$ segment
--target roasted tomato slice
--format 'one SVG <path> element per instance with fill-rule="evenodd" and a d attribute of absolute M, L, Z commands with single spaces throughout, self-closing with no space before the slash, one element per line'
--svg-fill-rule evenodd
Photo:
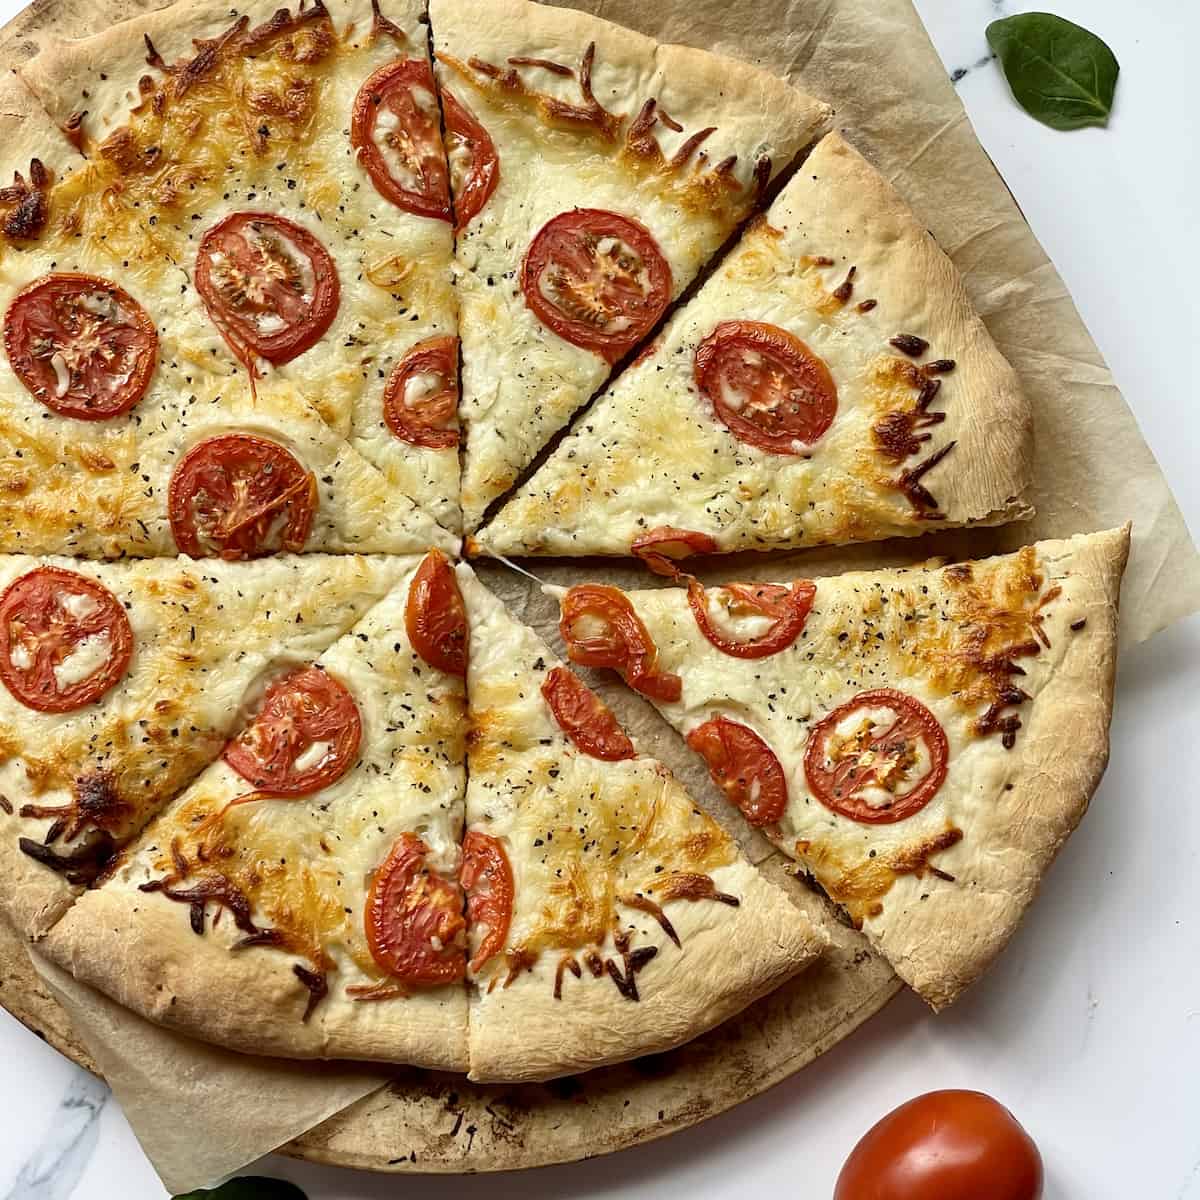
<path fill-rule="evenodd" d="M 598 759 L 614 761 L 636 757 L 636 750 L 610 709 L 571 670 L 556 666 L 546 675 L 541 691 L 561 729 L 578 749 Z"/>
<path fill-rule="evenodd" d="M 836 1184 L 834 1200 L 1041 1200 L 1043 1190 L 1043 1162 L 1035 1144 L 1010 1111 L 989 1096 L 975 1091 L 948 1090 L 924 1094 L 890 1112 L 866 1133 L 849 1156 Z"/>
<path fill-rule="evenodd" d="M 522 286 L 526 302 L 538 319 L 566 341 L 596 353 L 613 364 L 649 333 L 667 306 L 673 287 L 670 267 L 650 232 L 637 222 L 613 212 L 594 209 L 575 209 L 552 218 L 536 235 L 527 252 L 522 267 Z"/>
<path fill-rule="evenodd" d="M 440 116 L 432 70 L 425 58 L 396 60 L 376 70 L 364 83 L 355 98 L 351 123 L 351 142 L 379 194 L 405 211 L 422 216 L 450 221 L 452 217 L 446 159 L 440 129 Z"/>
<path fill-rule="evenodd" d="M 453 190 L 453 203 L 456 232 L 461 231 L 483 209 L 499 181 L 500 166 L 496 148 L 488 132 L 470 111 L 449 90 L 441 89 L 447 152 Z"/>
<path fill-rule="evenodd" d="M 312 666 L 292 671 L 270 687 L 256 716 L 243 732 L 226 746 L 224 760 L 260 792 L 282 796 L 308 795 L 339 780 L 354 763 L 361 737 L 361 718 L 352 694 L 337 680 L 318 667 Z"/>
<path fill-rule="evenodd" d="M 855 821 L 872 824 L 894 823 L 916 814 L 934 797 L 946 775 L 949 750 L 946 735 L 935 715 L 913 697 L 892 688 L 866 690 L 828 713 L 811 731 L 804 759 L 805 774 L 812 793 L 827 807 Z"/>
<path fill-rule="evenodd" d="M 239 211 L 224 218 L 206 232 L 200 243 L 195 268 L 195 283 L 211 319 L 235 355 L 253 372 L 257 358 L 278 366 L 292 360 L 315 344 L 330 327 L 339 306 L 340 285 L 334 261 L 319 240 L 303 226 L 273 214 Z"/>
<path fill-rule="evenodd" d="M 371 955 L 382 970 L 403 983 L 414 985 L 435 985 L 461 980 L 465 972 L 465 919 L 463 913 L 463 892 L 457 881 L 442 877 L 425 862 L 429 849 L 415 833 L 403 833 L 398 838 L 386 860 L 375 873 L 365 906 L 365 931 Z"/>
<path fill-rule="evenodd" d="M 708 535 L 701 532 L 680 529 L 667 525 L 657 527 L 638 537 L 631 543 L 631 553 L 642 560 L 652 572 L 670 578 L 678 578 L 681 573 L 677 561 L 692 555 L 715 553 L 718 548 L 716 541 Z"/>
<path fill-rule="evenodd" d="M 686 738 L 687 744 L 704 758 L 714 781 L 753 826 L 763 826 L 775 823 L 783 816 L 788 798 L 785 774 L 774 752 L 755 732 L 744 725 L 720 716 L 709 720 L 691 731 Z"/>
<path fill-rule="evenodd" d="M 610 668 L 619 671 L 630 686 L 650 698 L 665 702 L 679 701 L 682 693 L 682 680 L 678 675 L 657 671 L 657 647 L 627 598 L 617 589 L 606 585 L 586 584 L 571 588 L 563 599 L 559 627 L 572 661 L 585 666 Z"/>
<path fill-rule="evenodd" d="M 737 319 L 721 323 L 700 343 L 695 355 L 694 369 L 697 386 L 713 405 L 717 416 L 739 440 L 775 454 L 801 455 L 828 430 L 837 412 L 837 390 L 826 363 L 798 338 L 775 325 Z"/>
<path fill-rule="evenodd" d="M 494 837 L 474 830 L 466 832 L 463 842 L 463 861 L 459 879 L 467 897 L 467 915 L 470 928 L 483 930 L 477 950 L 470 961 L 470 969 L 475 973 L 491 958 L 503 949 L 511 922 L 514 893 L 514 883 L 511 867 L 502 843 Z"/>
<path fill-rule="evenodd" d="M 406 629 L 414 650 L 429 665 L 453 675 L 466 676 L 469 633 L 465 608 L 454 571 L 444 554 L 437 550 L 430 550 L 418 569 L 410 585 L 406 607 Z"/>
<path fill-rule="evenodd" d="M 789 587 L 771 584 L 730 584 L 709 594 L 695 578 L 688 582 L 688 600 L 701 633 L 716 648 L 733 657 L 747 659 L 763 658 L 779 652 L 793 644 L 802 632 L 816 594 L 815 584 L 805 580 L 796 581 Z M 714 597 L 730 618 L 749 617 L 769 618 L 773 623 L 758 636 L 738 638 L 723 631 L 714 621 L 709 609 L 710 597 Z"/>
<path fill-rule="evenodd" d="M 427 448 L 449 448 L 458 444 L 457 414 L 459 397 L 458 370 L 458 338 L 451 336 L 440 336 L 423 341 L 409 350 L 393 368 L 384 391 L 383 410 L 386 423 L 393 434 L 406 443 Z"/>
<path fill-rule="evenodd" d="M 144 395 L 157 362 L 158 339 L 154 324 L 139 303 L 117 285 L 88 274 L 60 273 L 45 276 L 23 289 L 10 303 L 4 322 L 5 349 L 14 373 L 37 400 L 60 415 L 87 420 L 100 420 L 121 415 L 131 409 Z"/>
<path fill-rule="evenodd" d="M 280 551 L 301 552 L 309 534 L 317 504 L 316 478 L 283 446 L 255 435 L 235 433 L 210 438 L 196 444 L 184 457 L 173 474 L 169 490 L 169 516 L 175 542 L 180 551 L 194 557 L 218 556 L 231 561 L 262 556 Z"/>
<path fill-rule="evenodd" d="M 133 652 L 133 634 L 123 606 L 104 586 L 84 576 L 61 568 L 40 567 L 16 579 L 0 596 L 0 678 L 17 701 L 40 712 L 60 713 L 75 710 L 100 698 L 125 675 Z"/>

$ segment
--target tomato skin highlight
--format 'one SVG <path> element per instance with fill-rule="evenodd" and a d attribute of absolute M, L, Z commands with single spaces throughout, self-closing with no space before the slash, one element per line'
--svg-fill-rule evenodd
<path fill-rule="evenodd" d="M 414 650 L 428 664 L 449 674 L 465 677 L 468 657 L 469 631 L 465 608 L 454 571 L 446 557 L 440 550 L 429 551 L 416 572 L 410 585 L 406 608 L 406 629 Z"/>
<path fill-rule="evenodd" d="M 493 140 L 478 119 L 447 88 L 442 88 L 441 93 L 448 154 L 453 185 L 453 206 L 455 218 L 455 232 L 461 232 L 486 205 L 500 179 L 500 162 Z M 455 177 L 455 150 L 466 149 L 470 157 L 470 164 L 461 179 Z"/>
<path fill-rule="evenodd" d="M 948 739 L 938 719 L 918 700 L 896 689 L 882 688 L 861 692 L 826 715 L 812 727 L 804 758 L 805 777 L 814 796 L 828 808 L 855 821 L 868 824 L 892 824 L 913 816 L 931 801 L 946 777 L 949 754 Z M 893 756 L 891 761 L 899 761 L 918 739 L 926 746 L 930 761 L 929 768 L 913 787 L 888 806 L 873 807 L 855 793 L 866 784 L 880 777 L 874 766 L 860 768 L 857 754 L 874 754 L 880 749 Z M 828 741 L 838 725 L 858 709 L 887 708 L 896 713 L 896 721 L 878 735 L 866 734 L 864 743 L 831 767 L 826 763 Z"/>
<path fill-rule="evenodd" d="M 105 587 L 88 577 L 58 567 L 39 567 L 12 581 L 0 596 L 0 680 L 19 703 L 37 711 L 56 714 L 76 710 L 100 698 L 124 677 L 132 657 L 135 639 L 123 606 Z M 60 689 L 53 670 L 86 638 L 107 634 L 109 645 L 108 659 L 85 677 Z M 61 603 L 64 593 L 87 599 L 92 605 L 91 611 L 76 617 Z M 19 646 L 30 665 L 20 666 L 13 655 Z"/>
<path fill-rule="evenodd" d="M 546 675 L 541 691 L 559 726 L 574 745 L 586 754 L 605 761 L 617 761 L 636 757 L 635 747 L 609 708 L 574 673 L 563 667 L 555 667 Z"/>
<path fill-rule="evenodd" d="M 752 729 L 719 715 L 707 721 L 686 735 L 687 745 L 704 758 L 714 782 L 751 825 L 758 827 L 774 824 L 782 817 L 786 809 L 788 796 L 786 777 L 775 753 Z"/>
<path fill-rule="evenodd" d="M 487 930 L 469 964 L 471 972 L 478 972 L 483 965 L 503 949 L 510 927 L 515 890 L 512 869 L 502 842 L 498 838 L 470 829 L 463 839 L 463 860 L 460 876 L 460 884 L 466 894 L 468 927 L 486 924 Z"/>
<path fill-rule="evenodd" d="M 707 592 L 696 579 L 688 581 L 688 600 L 699 629 L 705 638 L 715 647 L 729 656 L 744 659 L 757 659 L 777 653 L 792 645 L 802 632 L 816 595 L 816 585 L 806 580 L 797 581 L 790 586 L 731 584 L 722 589 L 732 597 L 730 605 L 760 615 L 775 617 L 775 623 L 767 632 L 755 638 L 742 640 L 727 636 L 713 624 L 708 611 Z"/>
<path fill-rule="evenodd" d="M 34 398 L 59 415 L 81 420 L 98 421 L 124 415 L 143 398 L 157 364 L 159 343 L 155 325 L 141 305 L 121 287 L 97 276 L 63 271 L 43 276 L 23 288 L 10 303 L 4 319 L 4 346 L 13 372 Z M 103 345 L 106 355 L 91 354 L 73 369 L 70 359 L 73 341 Z M 62 359 L 61 368 L 67 376 L 64 390 L 52 360 Z M 105 369 L 105 357 L 121 356 L 116 369 Z M 95 310 L 106 302 L 112 309 L 105 315 Z M 51 344 L 57 353 L 46 354 Z"/>
<path fill-rule="evenodd" d="M 661 576 L 678 579 L 682 573 L 677 560 L 692 556 L 715 553 L 718 548 L 717 542 L 710 536 L 701 532 L 681 529 L 667 525 L 657 527 L 633 540 L 630 547 L 632 555 L 641 559 L 648 569 Z"/>
<path fill-rule="evenodd" d="M 667 307 L 672 291 L 671 269 L 651 233 L 638 222 L 608 210 L 580 208 L 561 213 L 546 223 L 531 242 L 522 264 L 521 282 L 526 304 L 539 320 L 561 338 L 615 363 L 649 333 Z"/>
<path fill-rule="evenodd" d="M 697 347 L 694 363 L 695 381 L 700 391 L 712 404 L 716 416 L 738 440 L 774 454 L 800 456 L 827 431 L 837 413 L 837 390 L 826 363 L 798 338 L 775 325 L 736 319 L 720 323 Z M 726 383 L 741 397 L 735 406 L 726 393 Z"/>
<path fill-rule="evenodd" d="M 383 411 L 386 424 L 394 436 L 409 444 L 426 448 L 443 449 L 458 446 L 460 438 L 457 426 L 459 346 L 458 338 L 451 336 L 439 336 L 422 341 L 411 348 L 391 370 L 383 395 Z M 436 391 L 410 405 L 405 394 L 409 381 L 423 374 L 437 376 L 442 382 Z"/>
<path fill-rule="evenodd" d="M 373 876 L 364 912 L 366 938 L 374 961 L 385 973 L 405 984 L 420 986 L 446 984 L 462 979 L 465 973 L 463 894 L 458 881 L 446 879 L 425 864 L 429 849 L 417 834 L 401 833 L 387 858 Z"/>
<path fill-rule="evenodd" d="M 872 1127 L 854 1147 L 839 1175 L 833 1200 L 1042 1200 L 1044 1177 L 1042 1160 L 1036 1145 L 1009 1110 L 990 1097 L 977 1091 L 947 1090 L 924 1094 L 895 1109 Z"/>

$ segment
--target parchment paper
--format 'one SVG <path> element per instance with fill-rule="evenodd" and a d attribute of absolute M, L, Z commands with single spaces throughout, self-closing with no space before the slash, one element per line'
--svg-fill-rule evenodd
<path fill-rule="evenodd" d="M 1029 541 L 1134 522 L 1134 545 L 1122 599 L 1122 637 L 1129 645 L 1200 607 L 1200 560 L 1168 487 L 1068 294 L 979 143 L 913 8 L 901 0 L 564 0 L 655 36 L 725 52 L 776 70 L 837 107 L 839 128 L 893 180 L 963 272 L 967 287 L 1003 352 L 1017 368 L 1036 410 L 1036 519 L 1000 530 L 978 530 L 855 548 L 770 557 L 740 556 L 699 572 L 710 580 L 828 574 L 852 566 L 883 566 L 938 554 L 978 556 L 1015 547 Z M 236 1056 L 163 1032 L 55 971 L 52 981 L 118 1096 L 145 1150 L 170 1188 L 203 1186 L 275 1147 L 383 1082 L 382 1077 Z M 705 772 L 645 702 L 605 678 L 592 679 L 644 750 L 661 757 L 758 862 L 775 853 L 759 835 L 732 825 Z M 497 564 L 481 563 L 480 575 L 557 648 L 555 605 L 532 583 Z M 541 579 L 564 585 L 590 576 L 626 586 L 651 586 L 645 572 L 621 563 L 526 561 Z M 98 27 L 91 5 L 61 0 L 66 32 L 84 34 Z M 107 10 L 151 8 L 137 0 L 104 0 Z"/>

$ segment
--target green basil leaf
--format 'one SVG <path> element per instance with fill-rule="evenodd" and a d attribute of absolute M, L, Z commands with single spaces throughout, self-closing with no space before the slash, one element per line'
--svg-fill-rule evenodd
<path fill-rule="evenodd" d="M 200 1189 L 173 1198 L 173 1200 L 307 1200 L 306 1194 L 296 1185 L 279 1179 L 257 1176 L 247 1176 L 232 1178 L 214 1189 Z"/>
<path fill-rule="evenodd" d="M 1049 13 L 1029 12 L 991 22 L 986 31 L 987 41 L 997 56 L 1015 99 L 1028 113 L 1046 125 L 1059 130 L 1070 130 L 1091 125 L 1106 125 L 1110 114 L 1119 70 L 1118 62 L 1109 47 L 1090 31 Z"/>

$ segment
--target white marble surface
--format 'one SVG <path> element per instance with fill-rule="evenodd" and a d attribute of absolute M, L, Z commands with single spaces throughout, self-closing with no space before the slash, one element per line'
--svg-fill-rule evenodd
<path fill-rule="evenodd" d="M 491 1178 L 375 1177 L 269 1159 L 260 1170 L 293 1179 L 315 1200 L 364 1200 L 406 1193 L 430 1197 L 550 1198 L 594 1196 L 717 1197 L 774 1190 L 815 1200 L 829 1196 L 841 1160 L 860 1132 L 891 1106 L 930 1087 L 971 1086 L 994 1093 L 1013 1108 L 1042 1145 L 1049 1172 L 1046 1200 L 1200 1200 L 1200 955 L 1197 951 L 1200 833 L 1194 764 L 1200 676 L 1200 620 L 1192 619 L 1123 657 L 1111 766 L 1089 816 L 1062 855 L 1031 918 L 994 971 L 957 1008 L 935 1020 L 907 995 L 807 1071 L 733 1112 L 667 1141 L 587 1164 Z M 1195 5 L 1173 0 L 1054 0 L 1054 11 L 1094 28 L 1114 49 L 1123 67 L 1111 129 L 1059 135 L 1034 123 L 1012 104 L 998 71 L 986 58 L 985 24 L 996 15 L 1035 6 L 1010 0 L 917 0 L 919 8 L 957 84 L 978 133 L 1064 277 L 1169 477 L 1194 530 L 1200 533 L 1199 321 L 1189 284 L 1197 276 L 1197 97 L 1183 82 L 1200 30 Z M 0 1200 L 157 1200 L 164 1194 L 116 1105 L 104 1090 L 0 1011 Z M 0 0 L 0 20 L 16 10 L 21 0 Z"/>

